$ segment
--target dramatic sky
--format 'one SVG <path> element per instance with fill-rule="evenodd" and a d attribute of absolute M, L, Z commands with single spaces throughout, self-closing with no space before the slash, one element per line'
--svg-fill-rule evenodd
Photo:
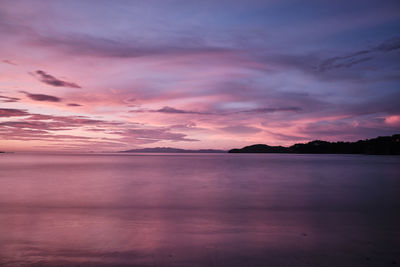
<path fill-rule="evenodd" d="M 317 139 L 350 141 L 397 133 L 400 129 L 400 5 L 398 0 L 357 1 L 225 0 L 180 1 L 158 0 L 129 1 L 75 0 L 34 1 L 0 0 L 0 150 L 12 151 L 67 150 L 113 151 L 143 147 L 168 146 L 182 148 L 214 148 L 227 149 L 257 143 L 285 145 Z"/>

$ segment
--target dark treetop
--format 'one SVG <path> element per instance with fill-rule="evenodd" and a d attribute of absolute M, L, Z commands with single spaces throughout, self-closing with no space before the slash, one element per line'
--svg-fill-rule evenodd
<path fill-rule="evenodd" d="M 400 133 L 392 136 L 379 137 L 367 140 L 360 140 L 356 142 L 329 142 L 317 140 L 304 144 L 296 144 L 289 147 L 275 146 L 270 146 L 263 144 L 250 145 L 240 149 L 233 149 L 228 152 L 231 153 L 298 153 L 321 154 L 364 154 L 387 155 L 400 155 Z"/>

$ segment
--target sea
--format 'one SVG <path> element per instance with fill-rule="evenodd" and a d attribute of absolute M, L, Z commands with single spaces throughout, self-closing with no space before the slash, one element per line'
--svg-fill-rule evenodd
<path fill-rule="evenodd" d="M 0 153 L 0 266 L 178 266 L 182 267 L 201 266 L 327 266 L 400 266 L 400 156 L 280 154 L 141 154 L 119 153 L 88 154 L 26 153 Z"/>

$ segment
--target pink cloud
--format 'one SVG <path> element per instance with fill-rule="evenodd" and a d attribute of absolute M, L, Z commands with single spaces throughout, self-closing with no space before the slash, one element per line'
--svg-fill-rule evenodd
<path fill-rule="evenodd" d="M 393 116 L 389 116 L 385 118 L 385 122 L 390 125 L 399 126 L 400 126 L 400 115 L 391 115 Z"/>
<path fill-rule="evenodd" d="M 11 117 L 26 116 L 30 114 L 25 110 L 16 109 L 6 108 L 0 108 L 0 117 Z"/>
<path fill-rule="evenodd" d="M 33 73 L 33 74 L 38 80 L 46 84 L 57 87 L 66 87 L 77 88 L 81 88 L 80 86 L 75 83 L 71 82 L 64 81 L 53 76 L 41 70 L 38 70 Z"/>

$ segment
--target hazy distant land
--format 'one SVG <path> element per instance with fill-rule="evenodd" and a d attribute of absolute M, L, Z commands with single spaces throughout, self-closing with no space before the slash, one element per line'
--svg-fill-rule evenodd
<path fill-rule="evenodd" d="M 354 142 L 330 142 L 318 140 L 312 141 L 305 144 L 295 144 L 289 147 L 277 146 L 270 146 L 263 144 L 258 144 L 244 147 L 240 149 L 235 149 L 229 150 L 229 153 L 289 153 L 312 154 L 362 154 L 385 155 L 400 155 L 400 134 L 390 136 L 380 137 L 367 140 L 361 140 Z"/>
<path fill-rule="evenodd" d="M 257 144 L 244 147 L 240 149 L 235 148 L 228 151 L 223 150 L 211 149 L 188 150 L 184 149 L 165 147 L 145 148 L 120 151 L 122 153 L 228 153 L 277 153 L 312 154 L 363 154 L 386 155 L 400 155 L 400 134 L 390 136 L 378 137 L 373 139 L 361 140 L 354 142 L 332 142 L 316 140 L 303 144 L 304 143 L 295 144 L 289 147 L 277 146 L 271 146 L 264 144 Z"/>
<path fill-rule="evenodd" d="M 157 147 L 153 148 L 150 148 L 134 149 L 123 151 L 120 152 L 125 153 L 225 153 L 228 152 L 223 150 L 209 149 L 189 150 L 176 148 L 166 147 Z"/>

